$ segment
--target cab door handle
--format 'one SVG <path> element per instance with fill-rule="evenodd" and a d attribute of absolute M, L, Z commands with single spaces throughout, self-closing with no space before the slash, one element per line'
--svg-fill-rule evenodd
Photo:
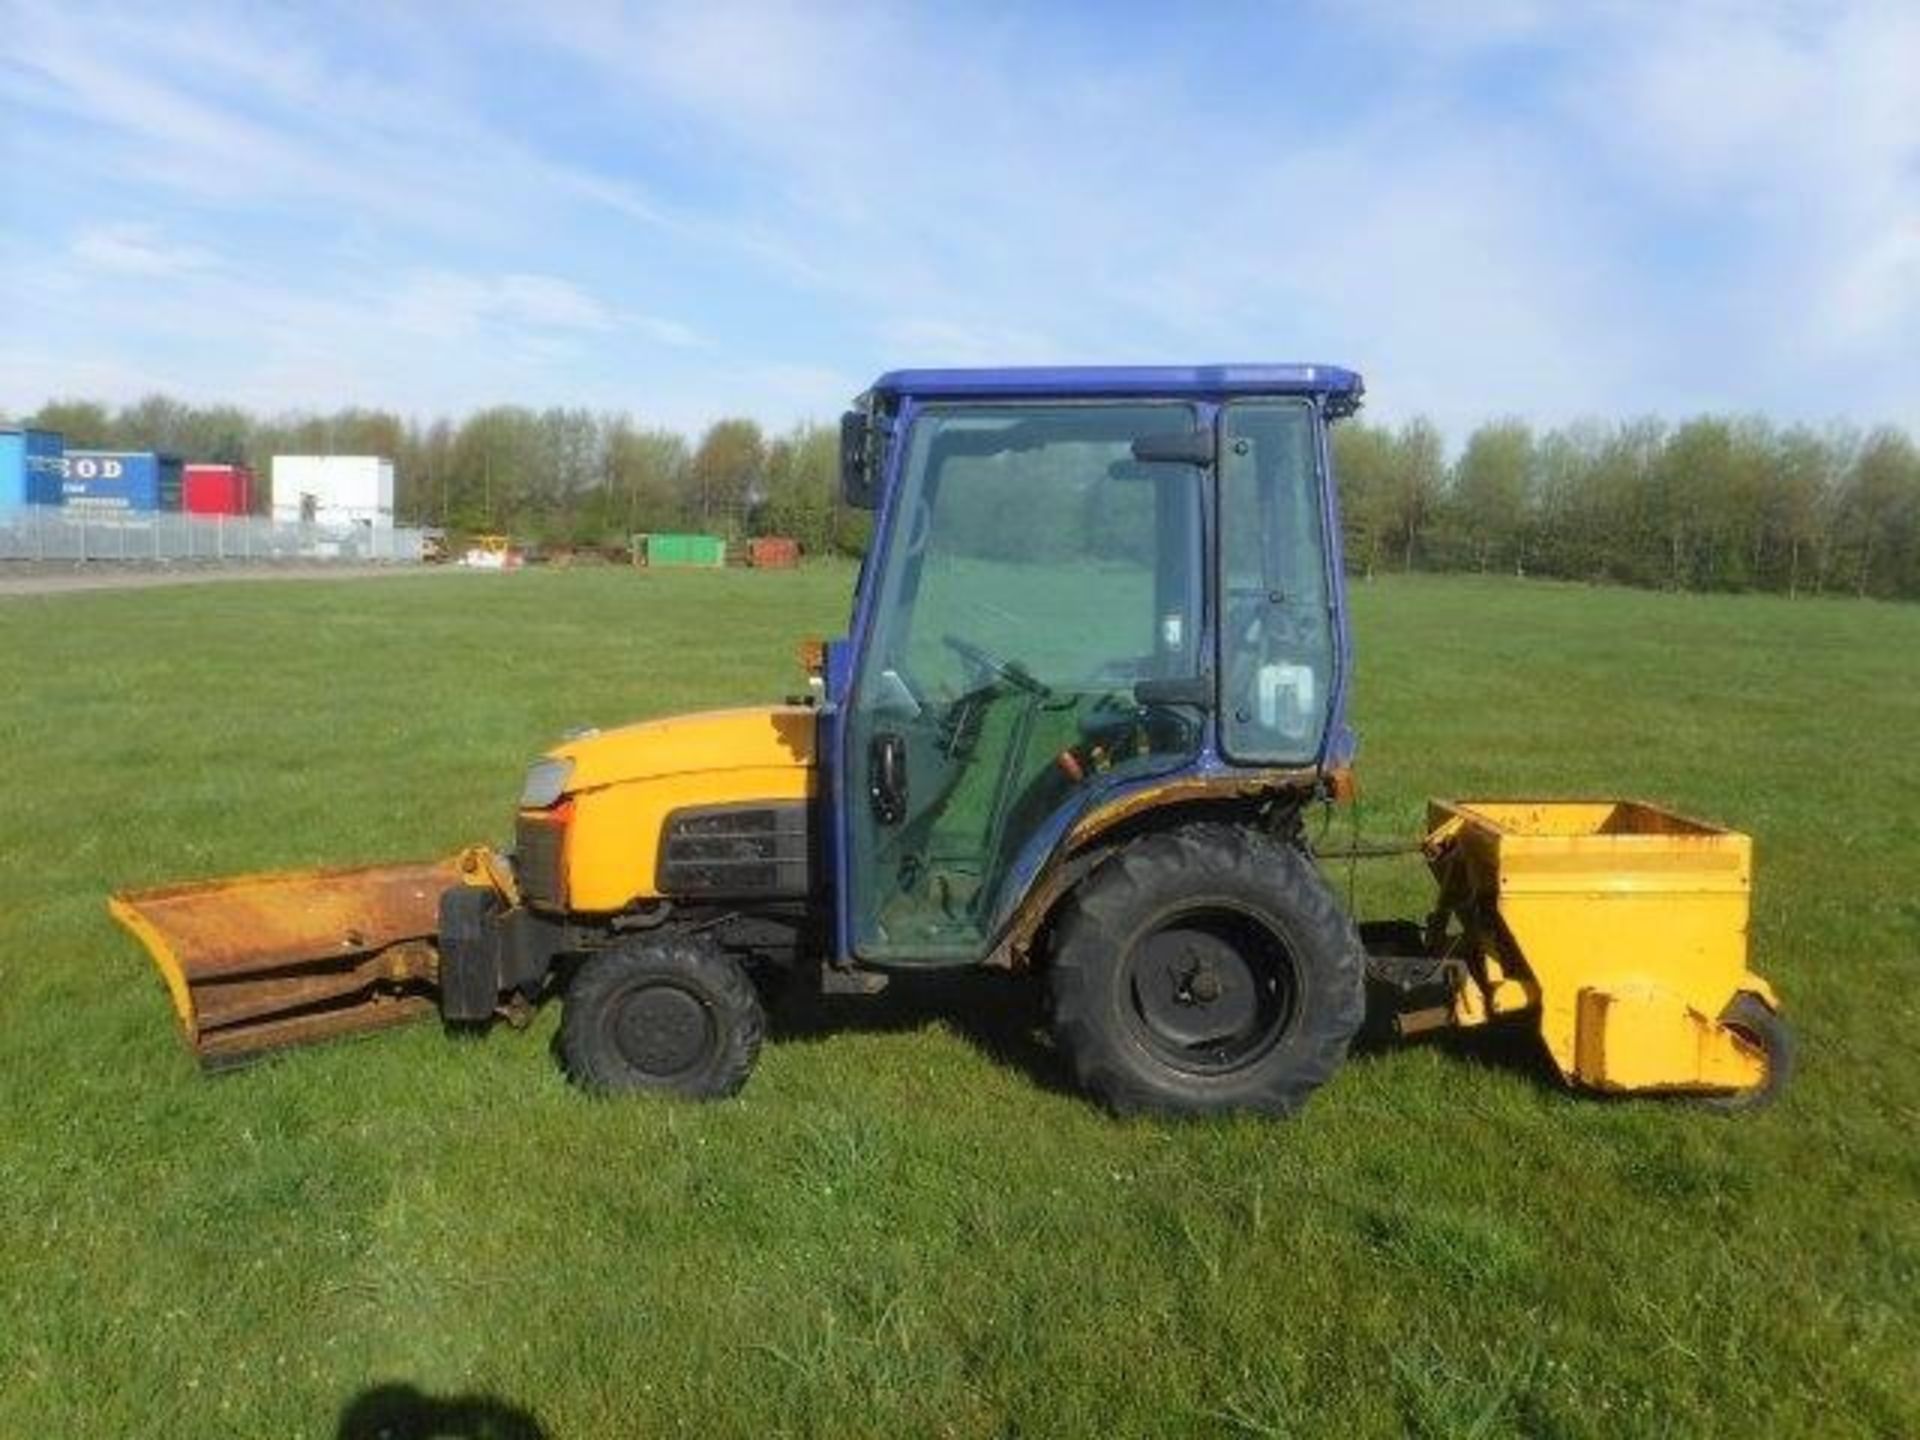
<path fill-rule="evenodd" d="M 880 733 L 873 736 L 869 745 L 869 794 L 876 820 L 882 825 L 897 825 L 905 817 L 908 793 L 905 741 L 896 733 Z"/>

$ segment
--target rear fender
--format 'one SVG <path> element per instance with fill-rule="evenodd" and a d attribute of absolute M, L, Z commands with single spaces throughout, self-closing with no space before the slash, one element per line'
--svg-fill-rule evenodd
<path fill-rule="evenodd" d="M 1029 952 L 1058 903 L 1097 858 L 1135 834 L 1202 819 L 1254 820 L 1262 808 L 1276 801 L 1305 800 L 1321 782 L 1317 769 L 1296 769 L 1186 774 L 1144 782 L 1119 794 L 1093 798 L 1092 803 L 1064 811 L 1032 841 L 1016 863 L 996 924 L 997 942 L 984 963 L 995 967 L 1023 968 L 1030 962 Z"/>

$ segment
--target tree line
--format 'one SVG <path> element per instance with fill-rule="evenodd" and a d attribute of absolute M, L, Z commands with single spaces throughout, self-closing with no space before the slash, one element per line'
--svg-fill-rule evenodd
<path fill-rule="evenodd" d="M 1535 429 L 1513 418 L 1479 425 L 1451 459 L 1439 429 L 1422 418 L 1391 428 L 1350 419 L 1333 431 L 1348 565 L 1355 571 L 1414 570 L 1500 572 L 1692 590 L 1756 590 L 1920 598 L 1920 450 L 1902 429 L 1779 427 L 1757 417 L 1702 416 L 1675 425 L 1652 419 Z M 870 519 L 839 504 L 836 429 L 809 423 L 770 437 L 751 419 L 723 418 L 694 439 L 621 413 L 498 405 L 459 419 L 412 420 L 373 409 L 263 418 L 233 406 L 195 406 L 158 396 L 117 408 L 86 401 L 50 402 L 26 422 L 63 431 L 71 448 L 160 449 L 191 459 L 250 464 L 264 479 L 273 453 L 383 454 L 395 459 L 398 519 L 462 532 L 505 531 L 534 541 L 608 543 L 648 530 L 792 535 L 811 553 L 863 551 Z"/>
<path fill-rule="evenodd" d="M 1901 429 L 1779 428 L 1761 418 L 1704 416 L 1674 426 L 1653 418 L 1609 425 L 1590 421 L 1538 432 L 1516 419 L 1482 424 L 1449 463 L 1439 431 L 1421 419 L 1392 430 L 1351 421 L 1333 432 L 1349 567 L 1368 575 L 1385 568 L 1517 573 L 1685 590 L 1754 591 L 1920 598 L 1920 450 Z"/>

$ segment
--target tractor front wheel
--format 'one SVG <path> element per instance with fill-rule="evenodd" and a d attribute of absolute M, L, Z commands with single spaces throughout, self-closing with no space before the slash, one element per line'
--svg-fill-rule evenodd
<path fill-rule="evenodd" d="M 1336 1070 L 1364 1016 L 1364 956 L 1356 931 L 1309 858 L 1296 849 L 1232 825 L 1204 823 L 1135 840 L 1089 873 L 1066 903 L 1049 963 L 1054 1034 L 1081 1086 L 1115 1110 L 1194 1114 L 1238 1109 L 1290 1114 Z"/>
<path fill-rule="evenodd" d="M 696 937 L 666 935 L 635 940 L 585 960 L 566 991 L 560 1035 L 561 1054 L 570 1076 L 586 1089 L 600 1093 L 655 1091 L 695 1098 L 720 1098 L 737 1092 L 748 1078 L 759 1053 L 765 1022 L 759 995 L 740 964 L 713 943 Z"/>

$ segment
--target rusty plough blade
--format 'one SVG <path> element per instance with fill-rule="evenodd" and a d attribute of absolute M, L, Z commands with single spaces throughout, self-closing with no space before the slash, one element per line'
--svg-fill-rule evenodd
<path fill-rule="evenodd" d="M 187 1039 L 204 1064 L 220 1064 L 274 1049 L 394 1024 L 432 1012 L 438 968 L 435 940 L 440 893 L 460 882 L 458 863 L 448 861 L 251 875 L 162 887 L 112 896 L 108 910 L 143 943 L 165 980 Z"/>

